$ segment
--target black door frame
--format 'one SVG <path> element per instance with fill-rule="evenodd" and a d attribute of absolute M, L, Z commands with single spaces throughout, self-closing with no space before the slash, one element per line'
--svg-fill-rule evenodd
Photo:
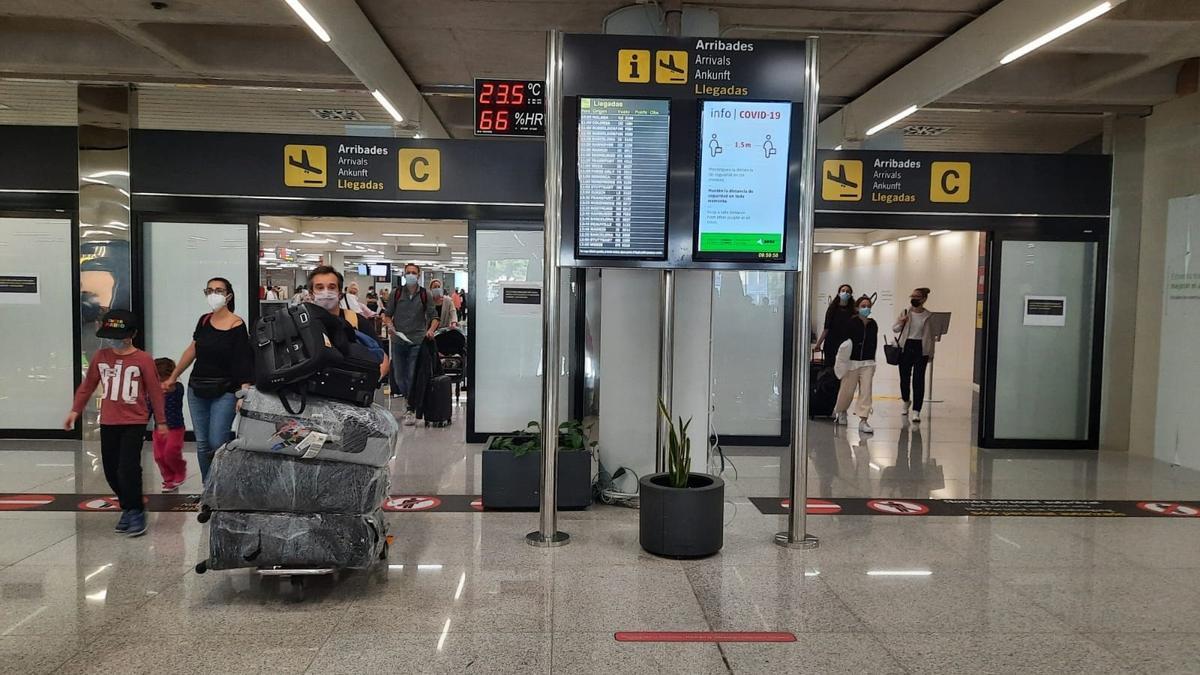
<path fill-rule="evenodd" d="M 899 214 L 840 212 L 818 210 L 815 215 L 815 227 L 820 229 L 865 228 L 884 230 L 940 230 L 980 232 L 987 242 L 983 347 L 982 355 L 977 349 L 975 359 L 982 362 L 976 443 L 982 448 L 1045 450 L 1049 449 L 1097 450 L 1099 446 L 1102 374 L 1104 348 L 1109 216 L 992 215 L 935 213 Z M 1086 440 L 996 439 L 988 432 L 994 427 L 996 353 L 998 336 L 999 292 L 998 242 L 1006 240 L 1095 242 L 1097 246 L 1097 274 L 1094 301 L 1088 431 Z"/>

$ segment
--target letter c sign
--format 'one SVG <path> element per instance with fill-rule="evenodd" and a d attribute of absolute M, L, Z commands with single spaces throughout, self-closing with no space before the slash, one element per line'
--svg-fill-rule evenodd
<path fill-rule="evenodd" d="M 439 149 L 415 148 L 407 148 L 398 150 L 399 174 L 399 189 L 403 191 L 439 191 L 441 174 L 440 169 L 440 153 Z"/>
<path fill-rule="evenodd" d="M 930 189 L 930 201 L 946 203 L 968 203 L 970 198 L 971 178 L 971 166 L 969 162 L 931 162 Z"/>

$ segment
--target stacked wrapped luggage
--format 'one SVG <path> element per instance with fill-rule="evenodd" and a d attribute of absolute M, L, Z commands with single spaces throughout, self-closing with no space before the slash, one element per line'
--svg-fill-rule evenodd
<path fill-rule="evenodd" d="M 197 571 L 240 568 L 281 569 L 364 569 L 387 556 L 386 523 L 380 508 L 389 491 L 389 465 L 400 430 L 393 413 L 363 397 L 359 387 L 339 399 L 315 395 L 306 382 L 321 375 L 321 368 L 304 375 L 302 367 L 277 383 L 269 380 L 278 370 L 260 358 L 255 362 L 258 386 L 243 391 L 235 438 L 217 451 L 201 501 L 201 520 L 209 522 L 209 557 L 197 566 Z M 258 324 L 255 338 L 259 352 L 270 348 L 273 337 Z M 326 368 L 332 362 L 344 367 L 348 360 L 336 358 L 341 354 L 324 354 L 319 360 Z M 324 312 L 319 308 L 303 305 L 277 313 Z"/>

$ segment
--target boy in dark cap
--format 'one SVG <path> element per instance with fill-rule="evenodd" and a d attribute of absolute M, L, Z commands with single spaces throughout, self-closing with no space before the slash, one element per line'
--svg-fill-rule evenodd
<path fill-rule="evenodd" d="M 131 344 L 139 326 L 138 317 L 130 311 L 115 309 L 104 315 L 96 334 L 104 343 L 91 359 L 86 376 L 76 393 L 73 406 L 64 423 L 64 429 L 71 431 L 97 386 L 101 385 L 100 422 L 101 450 L 104 471 L 107 482 L 119 500 L 122 514 L 114 532 L 134 537 L 145 534 L 147 527 L 143 503 L 141 460 L 144 431 L 152 409 L 159 433 L 166 433 L 164 396 L 152 357 Z"/>

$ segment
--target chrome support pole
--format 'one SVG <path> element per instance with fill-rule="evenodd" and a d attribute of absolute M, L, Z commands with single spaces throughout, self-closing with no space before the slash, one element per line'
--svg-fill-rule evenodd
<path fill-rule="evenodd" d="M 569 534 L 557 530 L 557 464 L 559 412 L 558 405 L 560 366 L 559 321 L 560 263 L 562 180 L 562 33 L 553 29 L 547 36 L 546 118 L 543 282 L 542 295 L 542 362 L 543 388 L 541 421 L 542 449 L 540 516 L 539 530 L 527 534 L 526 541 L 531 545 L 541 547 L 562 546 L 569 542 Z"/>
<path fill-rule="evenodd" d="M 777 533 L 774 538 L 776 544 L 789 548 L 810 549 L 818 547 L 819 540 L 806 532 L 809 385 L 810 359 L 810 324 L 814 222 L 813 217 L 816 159 L 817 105 L 819 90 L 818 38 L 810 37 L 806 40 L 805 111 L 801 176 L 800 223 L 801 228 L 799 281 L 796 295 L 792 351 L 791 469 L 790 502 L 787 531 Z"/>
<path fill-rule="evenodd" d="M 675 299 L 674 270 L 663 270 L 661 277 L 660 330 L 658 385 L 658 397 L 663 403 L 668 411 L 672 410 L 673 387 L 674 303 Z M 667 444 L 670 420 L 658 415 L 656 439 L 656 472 L 664 472 L 668 470 Z"/>

